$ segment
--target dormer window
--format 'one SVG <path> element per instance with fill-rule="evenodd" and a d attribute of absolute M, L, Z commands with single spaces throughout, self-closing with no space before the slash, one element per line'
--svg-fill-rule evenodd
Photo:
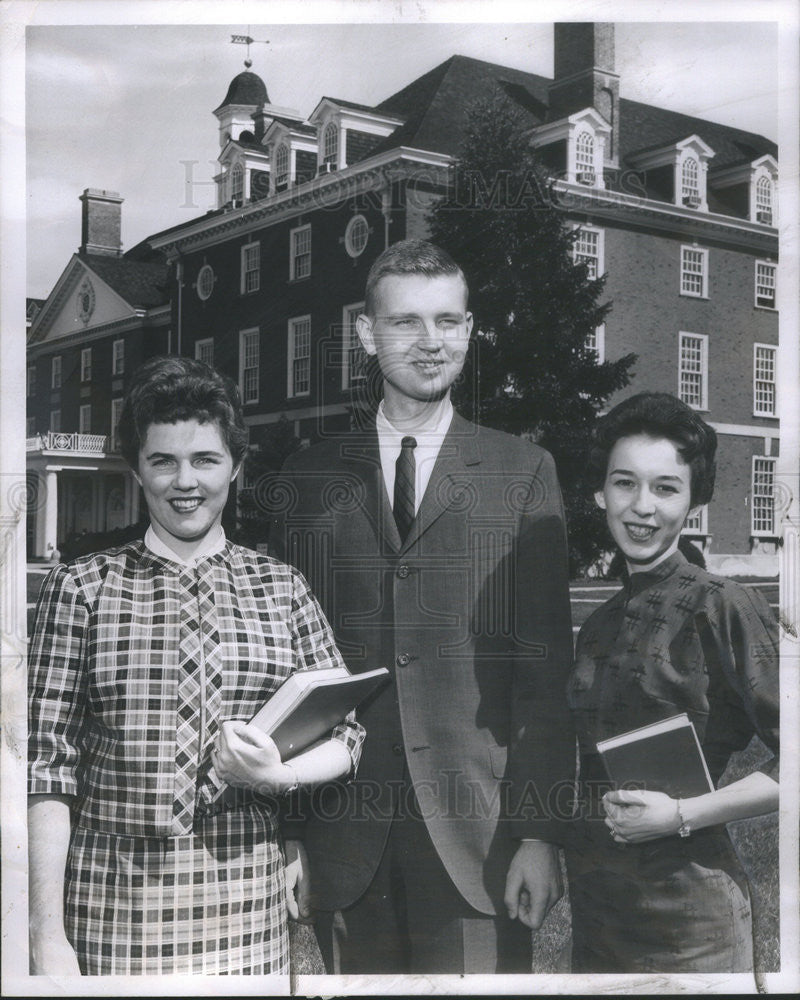
<path fill-rule="evenodd" d="M 763 175 L 756 180 L 755 192 L 756 221 L 768 225 L 772 225 L 773 221 L 773 181 L 769 176 Z"/>
<path fill-rule="evenodd" d="M 585 128 L 578 133 L 575 144 L 576 150 L 576 182 L 593 186 L 595 180 L 594 158 L 595 148 L 594 135 Z"/>
<path fill-rule="evenodd" d="M 663 200 L 684 208 L 708 212 L 706 186 L 709 161 L 715 156 L 715 151 L 698 135 L 694 134 L 675 143 L 628 156 L 629 165 L 640 174 L 648 197 L 657 200 Z"/>
<path fill-rule="evenodd" d="M 284 143 L 280 143 L 276 149 L 275 160 L 275 182 L 277 191 L 285 190 L 288 186 L 289 180 L 289 147 Z"/>
<path fill-rule="evenodd" d="M 231 199 L 234 207 L 239 207 L 243 204 L 244 198 L 244 169 L 241 163 L 236 163 L 231 170 Z"/>
<path fill-rule="evenodd" d="M 323 132 L 322 153 L 322 171 L 325 172 L 335 171 L 338 166 L 339 142 L 339 132 L 338 125 L 333 122 L 329 122 L 326 126 Z"/>
<path fill-rule="evenodd" d="M 694 156 L 690 155 L 684 159 L 681 169 L 681 200 L 684 205 L 694 208 L 699 207 L 701 202 L 699 178 L 699 165 L 697 160 Z"/>

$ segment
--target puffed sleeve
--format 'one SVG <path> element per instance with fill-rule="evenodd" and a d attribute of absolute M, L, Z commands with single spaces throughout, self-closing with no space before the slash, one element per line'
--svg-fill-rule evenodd
<path fill-rule="evenodd" d="M 293 642 L 297 657 L 298 669 L 320 669 L 345 666 L 335 642 L 332 631 L 318 602 L 311 592 L 302 574 L 293 569 L 292 630 Z M 350 754 L 352 767 L 349 777 L 353 777 L 357 769 L 366 730 L 355 720 L 355 712 L 351 714 L 331 731 L 330 737 L 343 743 Z"/>
<path fill-rule="evenodd" d="M 37 604 L 28 660 L 29 720 L 29 794 L 78 794 L 80 781 L 80 742 L 87 688 L 87 674 L 85 662 L 88 610 L 71 573 L 65 565 L 59 565 L 50 572 L 43 583 Z"/>
<path fill-rule="evenodd" d="M 777 781 L 779 768 L 779 670 L 777 621 L 766 601 L 756 590 L 728 582 L 715 606 L 697 617 L 696 621 L 710 673 L 710 692 L 716 690 L 716 697 L 712 701 L 704 748 L 712 774 L 726 763 L 731 751 L 745 748 L 754 732 L 775 755 L 758 769 Z M 712 663 L 715 651 L 708 649 L 711 636 L 716 646 L 716 663 Z M 722 679 L 715 684 L 714 666 Z M 708 624 L 704 631 L 704 617 Z"/>

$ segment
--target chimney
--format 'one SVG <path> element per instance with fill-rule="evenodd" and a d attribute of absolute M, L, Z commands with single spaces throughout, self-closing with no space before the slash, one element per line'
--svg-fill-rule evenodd
<path fill-rule="evenodd" d="M 613 166 L 618 166 L 619 124 L 619 77 L 615 70 L 614 24 L 610 23 L 581 22 L 577 23 L 555 23 L 554 28 L 554 78 L 549 90 L 549 117 L 552 122 L 591 106 L 603 116 L 611 128 L 611 136 L 605 151 L 606 162 Z"/>
<path fill-rule="evenodd" d="M 124 199 L 116 192 L 97 189 L 85 189 L 79 199 L 82 203 L 82 227 L 80 253 L 120 257 L 122 252 L 121 231 L 121 205 Z"/>

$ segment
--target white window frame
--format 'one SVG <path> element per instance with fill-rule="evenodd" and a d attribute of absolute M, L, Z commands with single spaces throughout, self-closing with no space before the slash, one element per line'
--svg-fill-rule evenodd
<path fill-rule="evenodd" d="M 242 246 L 240 253 L 240 293 L 243 295 L 256 293 L 260 288 L 260 276 L 261 264 L 260 241 L 253 241 Z"/>
<path fill-rule="evenodd" d="M 681 533 L 687 535 L 706 535 L 709 533 L 708 516 L 708 505 L 702 505 L 694 518 L 688 515 Z"/>
<path fill-rule="evenodd" d="M 61 433 L 61 408 L 51 409 L 50 414 L 49 430 L 54 433 Z"/>
<path fill-rule="evenodd" d="M 81 350 L 81 382 L 90 382 L 92 375 L 92 347 L 86 347 Z"/>
<path fill-rule="evenodd" d="M 365 250 L 369 240 L 370 234 L 370 228 L 366 216 L 359 214 L 352 217 L 349 221 L 346 227 L 344 237 L 345 250 L 350 257 L 354 259 L 358 258 Z M 365 233 L 363 243 L 355 238 L 359 232 Z"/>
<path fill-rule="evenodd" d="M 701 184 L 701 164 L 699 159 L 696 155 L 689 153 L 682 160 L 680 166 L 680 195 L 679 204 L 699 208 L 703 200 Z M 693 176 L 687 178 L 690 166 Z M 690 201 L 696 201 L 696 205 L 692 205 Z"/>
<path fill-rule="evenodd" d="M 259 327 L 241 330 L 239 334 L 239 387 L 243 405 L 259 402 L 260 350 L 260 336 Z"/>
<path fill-rule="evenodd" d="M 708 335 L 695 333 L 687 331 L 679 331 L 678 385 L 677 397 L 694 409 L 701 411 L 708 411 Z M 700 348 L 699 372 L 685 365 L 684 350 L 684 345 L 689 339 L 696 341 Z M 700 402 L 687 399 L 684 390 L 684 376 L 693 378 L 700 374 Z"/>
<path fill-rule="evenodd" d="M 323 165 L 326 165 L 328 171 L 337 171 L 339 163 L 340 137 L 339 133 L 340 131 L 338 124 L 334 121 L 329 121 L 325 126 L 323 130 L 321 148 L 322 157 L 321 161 Z M 329 141 L 332 136 L 334 141 Z"/>
<path fill-rule="evenodd" d="M 91 404 L 81 404 L 79 408 L 79 414 L 78 433 L 84 435 L 91 434 Z"/>
<path fill-rule="evenodd" d="M 35 395 L 36 391 L 36 365 L 27 365 L 26 376 L 26 398 L 29 398 Z"/>
<path fill-rule="evenodd" d="M 62 355 L 54 355 L 51 360 L 51 389 L 60 389 L 62 384 Z"/>
<path fill-rule="evenodd" d="M 351 389 L 355 384 L 363 383 L 366 378 L 366 365 L 358 365 L 364 369 L 360 374 L 354 374 L 353 357 L 367 357 L 357 333 L 355 320 L 358 315 L 363 313 L 365 303 L 362 301 L 344 306 L 342 312 L 342 375 L 341 386 L 343 390 Z"/>
<path fill-rule="evenodd" d="M 243 165 L 238 161 L 231 166 L 230 177 L 230 189 L 231 201 L 234 207 L 241 207 L 244 202 L 245 180 L 245 171 Z"/>
<path fill-rule="evenodd" d="M 287 398 L 297 398 L 309 396 L 311 392 L 311 316 L 309 314 L 288 319 L 287 351 Z M 307 387 L 298 389 L 298 380 L 297 362 L 305 362 L 307 366 Z M 307 342 L 307 349 L 301 354 L 297 354 L 298 346 L 306 347 Z M 302 333 L 304 339 L 298 344 L 298 332 Z M 307 329 L 298 329 L 307 325 Z"/>
<path fill-rule="evenodd" d="M 754 304 L 756 308 L 772 310 L 776 310 L 777 284 L 777 266 L 773 261 L 763 260 L 755 260 L 754 269 Z M 768 297 L 759 295 L 759 289 L 771 289 L 772 305 L 758 299 Z M 769 278 L 764 272 L 760 273 L 760 269 L 764 269 L 768 272 Z"/>
<path fill-rule="evenodd" d="M 125 342 L 121 339 L 113 341 L 112 348 L 112 375 L 116 376 L 124 374 L 125 364 Z"/>
<path fill-rule="evenodd" d="M 775 483 L 777 459 L 770 456 L 753 456 L 752 461 L 751 484 L 751 535 L 758 538 L 773 537 L 777 535 L 776 526 L 775 503 Z M 765 520 L 762 515 L 771 506 L 769 525 L 763 526 Z M 762 483 L 767 482 L 762 477 L 766 474 L 769 481 L 769 488 L 764 490 Z"/>
<path fill-rule="evenodd" d="M 199 340 L 195 342 L 195 359 L 202 361 L 209 365 L 213 366 L 214 350 L 214 338 L 210 337 Z M 210 357 L 204 357 L 204 353 L 210 351 Z"/>
<path fill-rule="evenodd" d="M 208 263 L 204 263 L 199 270 L 195 286 L 198 297 L 201 301 L 207 301 L 213 293 L 216 277 L 213 268 Z"/>
<path fill-rule="evenodd" d="M 680 249 L 680 294 L 684 296 L 702 298 L 708 298 L 709 250 L 695 245 L 682 245 Z M 699 289 L 691 286 L 698 284 L 699 278 Z M 696 259 L 689 260 L 690 256 Z"/>
<path fill-rule="evenodd" d="M 755 217 L 755 221 L 768 225 L 774 225 L 775 215 L 775 185 L 773 180 L 768 174 L 762 173 L 755 178 L 754 185 Z M 766 191 L 768 197 L 763 197 Z"/>
<path fill-rule="evenodd" d="M 575 135 L 575 179 L 577 183 L 593 186 L 596 180 L 596 141 L 594 133 L 590 128 L 583 126 Z"/>
<path fill-rule="evenodd" d="M 295 281 L 310 277 L 312 268 L 312 247 L 311 224 L 306 224 L 290 230 L 290 258 L 289 262 L 290 280 Z M 307 233 L 307 247 L 303 246 L 306 242 Z"/>
<path fill-rule="evenodd" d="M 605 272 L 604 259 L 604 240 L 605 230 L 591 225 L 580 225 L 573 227 L 579 233 L 573 245 L 573 262 L 577 264 L 582 261 L 586 262 L 588 267 L 588 275 L 590 279 L 602 277 Z M 596 236 L 596 254 L 587 253 L 581 249 L 581 241 L 584 234 Z"/>
<path fill-rule="evenodd" d="M 756 342 L 753 351 L 753 416 L 777 417 L 777 346 Z M 771 405 L 764 407 L 763 400 L 771 400 Z"/>
<path fill-rule="evenodd" d="M 119 451 L 119 446 L 118 425 L 124 401 L 122 397 L 111 398 L 111 416 L 110 439 L 113 451 Z"/>
<path fill-rule="evenodd" d="M 275 152 L 275 189 L 277 192 L 279 184 L 289 186 L 291 179 L 291 155 L 289 147 L 286 142 L 280 142 L 277 146 Z M 285 170 L 282 169 L 284 155 L 285 157 Z"/>
<path fill-rule="evenodd" d="M 593 333 L 587 337 L 585 345 L 588 350 L 592 350 L 596 353 L 598 365 L 604 363 L 605 359 L 605 322 L 596 327 Z"/>

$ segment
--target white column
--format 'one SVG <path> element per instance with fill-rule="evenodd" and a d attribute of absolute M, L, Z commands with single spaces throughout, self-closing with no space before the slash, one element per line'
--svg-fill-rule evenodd
<path fill-rule="evenodd" d="M 58 515 L 58 479 L 57 472 L 48 469 L 45 476 L 45 488 L 46 492 L 44 516 L 44 550 L 42 554 L 47 558 L 53 558 L 57 543 Z"/>

